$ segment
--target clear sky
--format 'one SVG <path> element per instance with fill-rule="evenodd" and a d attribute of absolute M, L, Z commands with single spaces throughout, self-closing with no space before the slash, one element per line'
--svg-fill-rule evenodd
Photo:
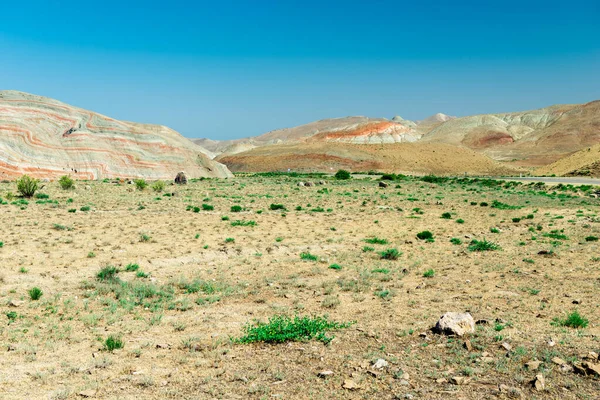
<path fill-rule="evenodd" d="M 416 121 L 437 112 L 460 116 L 464 115 L 532 109 L 558 103 L 580 103 L 600 99 L 600 0 L 559 1 L 400 1 L 306 0 L 200 1 L 107 0 L 101 1 L 31 0 L 26 1 L 2 1 L 0 8 L 0 89 L 13 89 L 46 96 L 124 120 L 168 125 L 189 137 L 224 139 L 253 136 L 278 128 L 294 126 L 325 118 L 358 115 L 392 118 L 395 114 Z"/>

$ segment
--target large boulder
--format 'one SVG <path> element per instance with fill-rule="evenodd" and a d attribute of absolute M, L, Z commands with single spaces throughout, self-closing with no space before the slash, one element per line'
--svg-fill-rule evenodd
<path fill-rule="evenodd" d="M 451 335 L 462 336 L 469 333 L 473 333 L 475 330 L 475 322 L 473 318 L 469 313 L 447 312 L 439 319 L 434 329 L 437 332 Z"/>
<path fill-rule="evenodd" d="M 182 185 L 187 184 L 187 180 L 186 176 L 184 172 L 178 172 L 176 176 L 174 182 L 177 184 Z"/>

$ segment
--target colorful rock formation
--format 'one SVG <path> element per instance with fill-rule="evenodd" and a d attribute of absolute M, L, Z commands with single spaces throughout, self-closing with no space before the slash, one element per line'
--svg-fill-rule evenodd
<path fill-rule="evenodd" d="M 66 174 L 79 179 L 98 179 L 118 177 L 173 180 L 178 172 L 185 171 L 188 177 L 228 177 L 232 175 L 225 166 L 210 159 L 208 151 L 188 140 L 172 129 L 162 126 L 119 121 L 96 113 L 78 108 L 44 97 L 13 91 L 0 91 L 0 179 L 10 179 L 26 174 L 41 178 L 55 178 Z"/>

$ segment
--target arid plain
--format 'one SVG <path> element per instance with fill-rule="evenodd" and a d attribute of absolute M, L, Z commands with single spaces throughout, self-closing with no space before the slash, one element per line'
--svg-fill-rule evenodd
<path fill-rule="evenodd" d="M 600 383 L 593 370 L 598 367 L 600 262 L 598 201 L 587 187 L 550 187 L 482 180 L 402 178 L 387 182 L 387 187 L 379 187 L 379 175 L 341 181 L 322 176 L 313 177 L 266 174 L 194 181 L 182 186 L 168 184 L 162 193 L 115 181 L 78 181 L 71 191 L 49 181 L 39 193 L 47 194 L 24 201 L 8 193 L 17 193 L 14 182 L 0 184 L 2 230 L 0 300 L 3 321 L 0 325 L 0 397 L 7 399 L 256 398 L 446 399 L 519 398 L 595 399 L 600 391 Z M 240 343 L 247 327 L 278 315 L 321 317 L 347 325 L 312 340 L 280 343 Z M 475 333 L 461 338 L 438 334 L 429 329 L 447 311 L 469 312 L 477 322 Z M 576 327 L 568 322 L 575 311 L 587 323 Z M 312 187 L 298 186 L 299 181 L 323 182 Z M 433 237 L 423 241 L 416 236 L 429 230 Z"/>

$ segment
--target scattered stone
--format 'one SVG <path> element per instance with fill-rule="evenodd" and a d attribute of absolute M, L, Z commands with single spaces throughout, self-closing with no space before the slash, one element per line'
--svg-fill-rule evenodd
<path fill-rule="evenodd" d="M 318 184 L 321 185 L 325 185 L 325 181 L 319 181 Z"/>
<path fill-rule="evenodd" d="M 571 372 L 573 371 L 573 367 L 565 363 L 560 366 L 560 370 L 563 372 Z"/>
<path fill-rule="evenodd" d="M 599 357 L 598 353 L 591 351 L 583 358 L 585 358 L 589 360 L 596 361 L 600 358 Z"/>
<path fill-rule="evenodd" d="M 572 302 L 572 304 L 576 304 L 577 305 L 581 304 L 581 300 L 579 299 L 574 299 Z"/>
<path fill-rule="evenodd" d="M 178 172 L 174 180 L 174 183 L 181 185 L 183 185 L 187 184 L 187 178 L 184 172 L 182 171 L 180 172 Z"/>
<path fill-rule="evenodd" d="M 459 336 L 462 336 L 468 333 L 473 333 L 475 330 L 475 323 L 473 317 L 468 313 L 448 312 L 442 316 L 435 326 L 435 330 L 440 333 L 451 334 Z"/>
<path fill-rule="evenodd" d="M 300 187 L 304 187 L 305 185 L 305 183 L 303 182 L 298 182 L 297 186 Z"/>
<path fill-rule="evenodd" d="M 443 378 L 438 378 L 436 381 L 436 383 L 440 384 L 444 384 L 448 382 L 447 379 Z"/>
<path fill-rule="evenodd" d="M 97 392 L 95 391 L 97 390 L 89 389 L 87 390 L 85 390 L 78 393 L 80 397 L 88 398 L 95 397 Z"/>
<path fill-rule="evenodd" d="M 378 185 L 379 185 L 380 188 L 387 188 L 388 186 L 388 184 L 382 181 L 380 181 Z"/>
<path fill-rule="evenodd" d="M 386 360 L 382 359 L 378 359 L 374 362 L 373 367 L 373 368 L 380 369 L 382 369 L 388 367 L 389 363 Z"/>
<path fill-rule="evenodd" d="M 502 384 L 499 385 L 499 390 L 501 393 L 505 393 L 509 398 L 523 398 L 524 396 L 522 390 L 516 387 L 510 387 L 506 385 Z"/>
<path fill-rule="evenodd" d="M 466 340 L 464 343 L 465 350 L 466 348 L 468 351 L 472 351 L 473 349 L 472 345 L 470 341 L 471 340 Z"/>
<path fill-rule="evenodd" d="M 593 375 L 600 376 L 600 364 L 593 363 L 589 362 L 583 362 L 582 365 L 585 369 L 586 368 L 588 374 Z"/>
<path fill-rule="evenodd" d="M 558 357 L 553 357 L 551 361 L 556 364 L 558 365 L 562 365 L 566 364 L 566 361 Z"/>
<path fill-rule="evenodd" d="M 531 360 L 533 361 L 530 361 L 525 364 L 528 370 L 535 371 L 538 369 L 541 364 L 541 361 L 535 360 Z"/>
<path fill-rule="evenodd" d="M 554 347 L 556 343 L 555 342 L 552 338 L 551 338 L 546 341 L 548 342 L 546 342 L 549 347 Z"/>
<path fill-rule="evenodd" d="M 345 379 L 342 386 L 344 389 L 351 390 L 356 390 L 360 389 L 360 386 L 350 379 Z"/>
<path fill-rule="evenodd" d="M 505 342 L 503 342 L 501 346 L 507 351 L 511 351 L 512 347 L 509 343 Z"/>
<path fill-rule="evenodd" d="M 322 371 L 317 374 L 318 377 L 323 379 L 328 378 L 331 376 L 333 376 L 333 371 L 332 371 L 326 370 L 328 371 Z"/>
<path fill-rule="evenodd" d="M 481 362 L 484 363 L 489 364 L 494 362 L 496 360 L 492 357 L 486 356 L 482 357 L 481 358 Z"/>
<path fill-rule="evenodd" d="M 157 345 L 156 343 L 156 348 L 159 349 L 169 349 L 170 347 L 171 346 L 167 343 L 158 343 Z"/>
<path fill-rule="evenodd" d="M 538 374 L 532 382 L 533 387 L 538 391 L 544 391 L 545 389 L 545 379 L 543 375 L 542 374 Z"/>
<path fill-rule="evenodd" d="M 307 187 L 311 187 L 315 185 L 311 182 L 305 182 L 305 186 Z"/>
<path fill-rule="evenodd" d="M 455 385 L 463 385 L 467 383 L 468 383 L 468 379 L 462 376 L 455 376 L 450 379 L 450 382 Z"/>
<path fill-rule="evenodd" d="M 402 379 L 403 380 L 400 380 L 399 384 L 403 386 L 407 386 L 411 384 L 406 380 Z"/>
<path fill-rule="evenodd" d="M 479 319 L 474 323 L 477 325 L 485 325 L 489 324 L 489 321 L 485 319 Z"/>
<path fill-rule="evenodd" d="M 10 300 L 9 305 L 9 306 L 14 307 L 19 307 L 25 303 L 24 301 L 20 300 Z"/>

